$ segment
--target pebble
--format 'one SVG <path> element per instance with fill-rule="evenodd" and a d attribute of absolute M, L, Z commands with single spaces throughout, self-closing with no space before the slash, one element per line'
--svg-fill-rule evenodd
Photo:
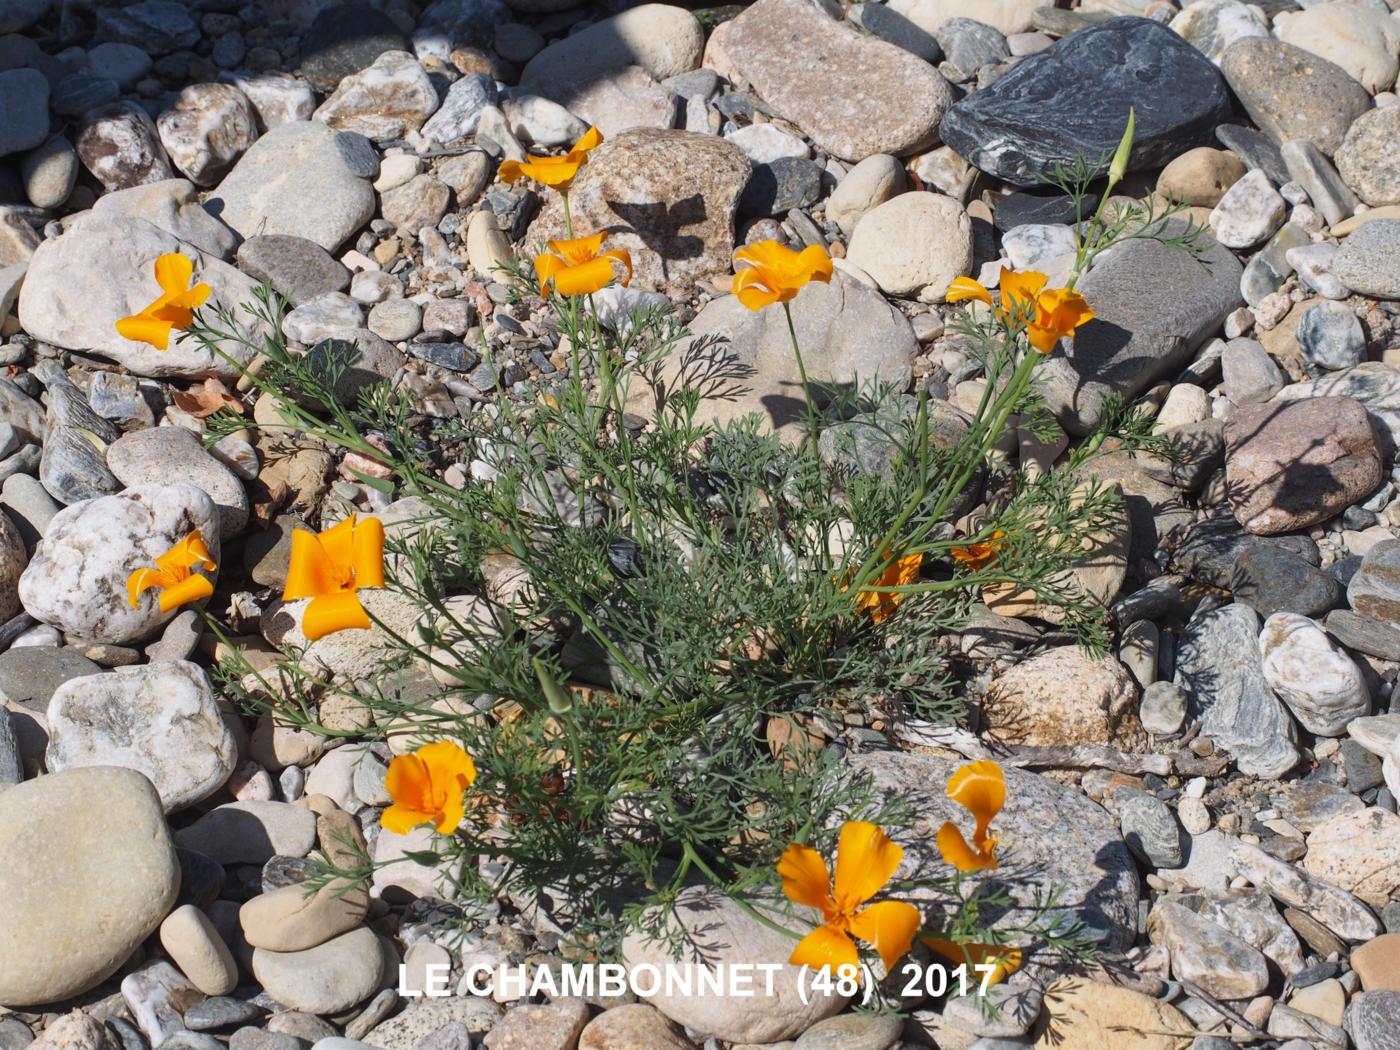
<path fill-rule="evenodd" d="M 284 1006 L 316 1014 L 333 1014 L 345 1011 L 368 999 L 377 989 L 385 972 L 386 950 L 375 933 L 367 927 L 359 927 L 312 948 L 295 952 L 273 952 L 260 948 L 254 950 L 252 958 L 253 973 L 272 997 Z"/>
<path fill-rule="evenodd" d="M 1382 299 L 1400 299 L 1400 219 L 1370 221 L 1349 235 L 1343 242 L 1335 257 L 1331 268 L 1334 275 L 1346 286 L 1356 292 Z"/>
<path fill-rule="evenodd" d="M 1164 736 L 1171 736 L 1181 731 L 1186 715 L 1186 696 L 1175 683 L 1160 681 L 1150 684 L 1144 689 L 1139 710 L 1141 722 L 1148 732 Z"/>
<path fill-rule="evenodd" d="M 1291 178 L 1305 190 L 1309 200 L 1324 216 L 1329 226 L 1336 227 L 1355 212 L 1358 204 L 1356 196 L 1319 148 L 1309 140 L 1302 139 L 1283 142 L 1280 151 Z M 1338 149 L 1339 158 L 1344 150 Z"/>
<path fill-rule="evenodd" d="M 1350 658 L 1330 641 L 1319 625 L 1305 616 L 1290 612 L 1276 612 L 1266 620 L 1259 640 L 1265 679 L 1308 731 L 1323 736 L 1341 736 L 1350 722 L 1370 712 L 1371 696 L 1360 670 Z"/>
<path fill-rule="evenodd" d="M 114 973 L 160 923 L 177 896 L 180 872 L 157 793 L 143 775 L 128 769 L 101 767 L 59 771 L 0 791 L 0 917 L 7 935 L 0 939 L 0 1001 L 14 1008 L 54 1002 L 88 990 Z M 102 892 L 94 894 L 90 871 L 103 872 Z M 51 950 L 55 931 L 63 931 L 65 950 Z"/>
<path fill-rule="evenodd" d="M 229 803 L 216 807 L 176 833 L 176 841 L 180 846 L 205 854 L 221 864 L 263 864 L 274 856 L 305 857 L 315 845 L 315 815 L 309 810 L 277 801 L 247 801 Z"/>
<path fill-rule="evenodd" d="M 926 302 L 941 302 L 952 279 L 969 273 L 972 263 L 972 224 L 966 213 L 954 199 L 931 193 L 904 193 L 867 212 L 853 232 L 846 259 L 869 274 L 884 293 L 896 296 L 912 296 Z"/>
<path fill-rule="evenodd" d="M 1239 249 L 1249 248 L 1265 242 L 1283 225 L 1287 210 L 1286 202 L 1262 171 L 1256 170 L 1247 173 L 1235 182 L 1226 192 L 1210 214 L 1210 225 L 1218 241 L 1228 247 Z"/>
<path fill-rule="evenodd" d="M 1270 982 L 1267 967 L 1262 954 L 1224 928 L 1181 905 L 1164 899 L 1154 906 L 1148 920 L 1148 932 L 1154 944 L 1164 945 L 1170 956 L 1173 976 L 1180 980 L 1190 980 L 1208 993 L 1222 999 L 1245 999 L 1262 993 Z"/>
<path fill-rule="evenodd" d="M 1347 306 L 1334 302 L 1321 302 L 1303 311 L 1296 330 L 1296 337 L 1304 358 L 1313 368 L 1334 371 L 1352 367 L 1366 359 L 1366 338 L 1355 313 Z"/>
<path fill-rule="evenodd" d="M 1237 405 L 1255 404 L 1269 401 L 1284 385 L 1284 375 L 1265 349 L 1257 340 L 1241 337 L 1230 340 L 1222 351 L 1220 361 L 1225 391 L 1230 400 Z"/>
<path fill-rule="evenodd" d="M 1334 576 L 1312 565 L 1308 560 L 1289 550 L 1269 545 L 1256 545 L 1245 549 L 1235 561 L 1231 579 L 1231 589 L 1236 600 L 1249 604 L 1262 618 L 1283 612 L 1319 617 L 1342 603 L 1344 588 Z"/>
<path fill-rule="evenodd" d="M 257 138 L 256 117 L 252 104 L 244 94 L 231 84 L 210 83 L 187 86 L 160 115 L 156 124 L 162 144 L 175 167 L 195 184 L 204 187 L 214 186 Z"/>
<path fill-rule="evenodd" d="M 350 280 L 350 272 L 317 243 L 302 237 L 272 234 L 249 237 L 238 247 L 237 260 L 239 267 L 256 280 L 268 282 L 295 307 L 328 293 L 344 291 Z"/>
<path fill-rule="evenodd" d="M 1180 154 L 1164 167 L 1157 181 L 1156 189 L 1159 196 L 1193 206 L 1214 208 L 1229 189 L 1245 175 L 1246 169 L 1243 163 L 1232 153 L 1207 146 L 1200 146 Z M 1206 7 L 1206 3 L 1199 3 L 1186 10 L 1193 11 Z"/>
<path fill-rule="evenodd" d="M 207 916 L 192 905 L 187 904 L 178 908 L 164 919 L 159 929 L 161 943 L 172 960 L 193 985 L 206 995 L 217 996 L 232 992 L 238 983 L 238 971 L 232 956 Z"/>
<path fill-rule="evenodd" d="M 1363 557 L 1360 565 L 1348 584 L 1347 597 L 1352 609 L 1357 613 L 1390 623 L 1400 622 L 1400 541 L 1392 540 L 1373 546 Z"/>

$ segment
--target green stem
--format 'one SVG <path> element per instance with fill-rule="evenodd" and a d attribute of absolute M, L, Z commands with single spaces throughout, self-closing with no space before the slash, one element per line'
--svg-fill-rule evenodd
<path fill-rule="evenodd" d="M 692 863 L 714 885 L 726 894 L 739 908 L 756 921 L 774 931 L 796 940 L 802 940 L 802 935 L 785 927 L 766 916 L 746 901 L 728 892 L 726 881 L 720 878 L 700 857 L 690 842 L 686 840 L 683 844 L 683 860 Z"/>
<path fill-rule="evenodd" d="M 566 239 L 573 239 L 573 227 L 571 213 L 569 192 L 565 190 L 561 192 L 561 197 L 564 215 Z"/>
<path fill-rule="evenodd" d="M 818 415 L 811 391 L 804 361 L 796 333 L 789 302 L 784 301 L 782 304 L 793 350 L 801 381 L 813 454 L 818 452 L 819 430 Z"/>

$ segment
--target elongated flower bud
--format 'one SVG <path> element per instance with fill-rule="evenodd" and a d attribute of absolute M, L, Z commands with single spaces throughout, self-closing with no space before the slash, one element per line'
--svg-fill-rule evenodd
<path fill-rule="evenodd" d="M 1109 171 L 1109 187 L 1116 185 L 1126 174 L 1129 157 L 1133 142 L 1135 127 L 1135 110 L 1130 107 L 1129 114 L 1125 130 L 1113 158 Z"/>

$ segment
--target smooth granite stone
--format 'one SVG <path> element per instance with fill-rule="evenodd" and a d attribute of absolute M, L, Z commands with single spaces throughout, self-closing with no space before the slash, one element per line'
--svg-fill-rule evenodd
<path fill-rule="evenodd" d="M 1333 259 L 1331 271 L 1346 287 L 1368 296 L 1385 299 L 1400 299 L 1400 219 L 1376 219 L 1361 226 L 1347 237 Z"/>
<path fill-rule="evenodd" d="M 1235 561 L 1232 577 L 1232 589 L 1235 599 L 1249 605 L 1263 618 L 1281 610 L 1311 617 L 1319 616 L 1343 603 L 1345 590 L 1337 579 L 1289 550 L 1274 545 L 1258 544 L 1247 547 Z"/>
<path fill-rule="evenodd" d="M 1139 170 L 1160 167 L 1187 149 L 1209 143 L 1215 127 L 1230 116 L 1230 99 L 1224 80 L 1207 58 L 1163 25 L 1145 18 L 1114 18 L 1071 36 L 1024 60 L 991 84 L 954 104 L 940 123 L 941 139 L 982 170 L 1018 185 L 1032 185 L 1059 165 L 1070 163 L 1081 155 L 1092 165 L 1107 165 L 1121 139 L 1129 107 L 1136 111 L 1136 128 L 1129 168 Z"/>
<path fill-rule="evenodd" d="M 1260 619 L 1252 608 L 1239 602 L 1194 616 L 1183 631 L 1177 652 L 1176 682 L 1187 693 L 1190 717 L 1202 717 L 1202 732 L 1232 754 L 1241 773 L 1263 777 L 1280 777 L 1300 761 L 1295 723 L 1264 678 L 1258 643 Z"/>
<path fill-rule="evenodd" d="M 1355 999 L 1348 1014 L 1349 1029 L 1358 1050 L 1400 1050 L 1400 992 L 1379 989 L 1366 992 Z"/>
<path fill-rule="evenodd" d="M 1096 316 L 1038 369 L 1046 405 L 1069 434 L 1088 434 L 1099 422 L 1106 396 L 1116 393 L 1130 399 L 1156 380 L 1181 368 L 1240 303 L 1241 266 L 1232 253 L 1206 237 L 1203 265 L 1181 250 L 1152 241 L 1136 239 L 1117 248 L 1079 282 L 1079 289 L 1094 306 Z"/>
<path fill-rule="evenodd" d="M 295 307 L 325 293 L 343 291 L 351 283 L 348 269 L 318 244 L 303 237 L 273 234 L 249 237 L 238 249 L 237 260 L 239 267 L 255 279 L 268 282 Z"/>
<path fill-rule="evenodd" d="M 1256 125 L 1278 145 L 1293 139 L 1308 139 L 1329 157 L 1335 153 L 1352 121 L 1372 107 L 1371 95 L 1340 67 L 1301 48 L 1269 37 L 1243 38 L 1230 46 L 1220 60 L 1220 70 Z"/>

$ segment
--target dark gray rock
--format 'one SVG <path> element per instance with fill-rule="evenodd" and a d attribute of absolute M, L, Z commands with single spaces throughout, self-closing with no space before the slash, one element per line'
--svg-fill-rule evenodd
<path fill-rule="evenodd" d="M 1312 53 L 1271 37 L 1254 37 L 1238 40 L 1227 49 L 1220 61 L 1220 69 L 1255 124 L 1278 145 L 1297 139 L 1310 141 L 1329 158 L 1335 153 L 1352 122 L 1373 105 L 1367 90 L 1338 66 Z"/>
<path fill-rule="evenodd" d="M 1202 717 L 1202 732 L 1232 754 L 1241 773 L 1263 777 L 1280 777 L 1300 760 L 1296 728 L 1288 712 L 1269 687 L 1263 674 L 1258 643 L 1260 619 L 1250 607 L 1239 602 L 1193 616 L 1182 633 L 1177 652 L 1176 682 L 1187 693 L 1190 717 Z"/>
<path fill-rule="evenodd" d="M 1400 630 L 1388 623 L 1345 609 L 1333 609 L 1327 616 L 1324 625 L 1329 633 L 1338 641 L 1349 649 L 1386 660 L 1400 661 Z"/>
<path fill-rule="evenodd" d="M 412 51 L 411 45 L 392 18 L 367 3 L 348 3 L 325 8 L 319 12 L 303 37 L 299 72 L 319 90 L 328 94 L 334 90 L 342 78 L 361 71 L 371 65 L 385 51 Z"/>
<path fill-rule="evenodd" d="M 1354 999 L 1347 1013 L 1347 1026 L 1358 1050 L 1400 1050 L 1400 991 L 1374 990 L 1363 994 Z"/>
<path fill-rule="evenodd" d="M 1185 150 L 1209 143 L 1215 127 L 1230 116 L 1230 102 L 1225 83 L 1210 61 L 1166 27 L 1145 18 L 1113 18 L 1061 40 L 1046 50 L 1026 58 L 988 87 L 970 94 L 950 108 L 939 125 L 942 140 L 981 169 L 1018 185 L 1031 185 L 1058 165 L 1074 161 L 1081 154 L 1092 164 L 1107 165 L 1122 136 L 1129 106 L 1136 111 L 1136 131 L 1130 165 L 1133 170 L 1160 167 Z M 1088 96 L 1096 99 L 1093 107 L 1083 105 Z"/>
<path fill-rule="evenodd" d="M 1311 564 L 1297 554 L 1275 545 L 1255 544 L 1246 548 L 1235 561 L 1232 576 L 1232 589 L 1235 599 L 1248 605 L 1264 618 L 1282 610 L 1315 618 L 1343 603 L 1344 589 L 1336 578 Z"/>
<path fill-rule="evenodd" d="M 70 505 L 79 501 L 119 491 L 123 487 L 106 465 L 106 446 L 121 436 L 121 432 L 114 424 L 95 413 L 82 393 L 54 361 L 42 361 L 30 371 L 45 384 L 48 398 L 48 411 L 39 477 L 46 490 L 58 501 Z"/>
<path fill-rule="evenodd" d="M 806 158 L 787 157 L 756 165 L 739 201 L 739 215 L 746 217 L 775 217 L 784 215 L 793 208 L 808 207 L 820 197 L 823 168 Z"/>
<path fill-rule="evenodd" d="M 1203 520 L 1192 527 L 1175 553 L 1175 561 L 1181 570 L 1199 582 L 1224 589 L 1233 587 L 1235 563 L 1246 550 L 1263 545 L 1292 552 L 1314 566 L 1320 565 L 1320 555 L 1316 544 L 1305 535 L 1290 535 L 1262 537 L 1245 534 L 1233 516 L 1223 515 Z"/>
<path fill-rule="evenodd" d="M 58 115 L 73 117 L 78 116 L 92 109 L 114 101 L 120 96 L 120 87 L 115 80 L 90 74 L 80 73 L 66 77 L 54 86 L 50 102 L 51 107 Z"/>
<path fill-rule="evenodd" d="M 316 243 L 304 238 L 287 235 L 262 235 L 249 238 L 239 247 L 236 260 L 239 267 L 255 279 L 270 282 L 274 289 L 296 306 L 327 292 L 341 291 L 349 285 L 351 275 L 347 268 Z"/>
<path fill-rule="evenodd" d="M 938 27 L 935 35 L 944 54 L 944 63 L 940 70 L 952 80 L 959 83 L 972 79 L 983 66 L 1000 64 L 1011 57 L 1005 36 L 993 26 L 965 17 L 952 17 Z"/>
<path fill-rule="evenodd" d="M 1276 185 L 1281 185 L 1289 180 L 1287 165 L 1279 146 L 1266 136 L 1252 128 L 1231 124 L 1222 124 L 1216 130 L 1216 138 L 1229 149 L 1251 170 L 1263 170 Z"/>
<path fill-rule="evenodd" d="M 1098 204 L 1099 194 L 1091 191 L 1081 204 L 1057 188 L 1042 186 L 1006 194 L 995 206 L 993 221 L 997 229 L 1006 232 L 1023 225 L 1071 225 L 1092 214 Z"/>
<path fill-rule="evenodd" d="M 1121 246 L 1079 281 L 1079 288 L 1094 307 L 1096 318 L 1081 328 L 1062 354 L 1053 356 L 1038 368 L 1046 405 L 1069 434 L 1085 434 L 1099 423 L 1105 397 L 1113 392 L 1129 398 L 1188 363 L 1195 350 L 1219 329 L 1226 316 L 1241 304 L 1240 289 L 1241 266 L 1231 252 L 1207 238 L 1203 265 L 1179 249 L 1148 240 L 1131 241 Z"/>
<path fill-rule="evenodd" d="M 1311 374 L 1349 368 L 1361 363 L 1366 357 L 1366 339 L 1359 320 L 1353 310 L 1339 302 L 1325 301 L 1313 305 L 1303 312 L 1296 330 L 1296 337 Z"/>
<path fill-rule="evenodd" d="M 213 1036 L 195 1031 L 176 1031 L 162 1042 L 157 1050 L 224 1050 L 225 1044 Z"/>
<path fill-rule="evenodd" d="M 909 52 L 936 66 L 942 57 L 942 50 L 937 39 L 916 23 L 885 4 L 874 3 L 861 5 L 852 9 L 860 12 L 860 24 L 865 31 Z"/>
<path fill-rule="evenodd" d="M 1155 868 L 1180 868 L 1185 861 L 1185 846 L 1183 832 L 1174 814 L 1166 804 L 1154 796 L 1142 791 L 1119 791 L 1113 796 L 1118 805 L 1123 838 L 1130 850 L 1143 861 Z"/>
<path fill-rule="evenodd" d="M 1400 540 L 1389 540 L 1378 544 L 1364 555 L 1360 565 L 1348 584 L 1347 597 L 1354 612 L 1389 623 L 1400 623 Z"/>
<path fill-rule="evenodd" d="M 204 854 L 193 850 L 177 847 L 176 856 L 180 866 L 181 877 L 179 894 L 173 907 L 179 907 L 189 903 L 204 911 L 217 898 L 224 883 L 225 873 L 223 866 Z"/>
<path fill-rule="evenodd" d="M 1135 864 L 1112 817 L 1081 793 L 1020 769 L 1006 768 L 1007 800 L 994 824 L 1003 844 L 999 870 L 988 873 L 1013 900 L 1011 909 L 986 909 L 982 917 L 995 927 L 1013 929 L 1027 921 L 1034 896 L 1055 885 L 1061 889 L 1060 907 L 1085 923 L 1109 950 L 1132 943 L 1135 936 L 1139 884 Z M 968 813 L 946 797 L 945 783 L 962 762 L 924 754 L 877 752 L 850 757 L 852 772 L 869 775 L 881 795 L 906 798 L 913 807 L 916 822 L 905 844 L 905 862 L 913 878 L 949 871 L 935 845 L 938 828 L 949 820 L 968 831 Z M 941 900 L 939 893 L 917 888 L 909 899 Z"/>
<path fill-rule="evenodd" d="M 141 0 L 141 2 L 100 9 L 98 13 L 97 22 L 98 37 L 102 40 L 139 46 L 151 54 L 160 55 L 193 47 L 200 39 L 200 31 L 193 18 L 189 5 L 171 0 Z"/>
<path fill-rule="evenodd" d="M 480 359 L 479 354 L 460 342 L 414 341 L 407 344 L 407 351 L 412 356 L 450 370 L 464 373 L 473 371 Z"/>
<path fill-rule="evenodd" d="M 49 127 L 48 103 L 50 90 L 49 82 L 40 71 L 32 69 L 12 69 L 0 71 L 0 107 L 6 118 L 0 122 L 0 156 L 27 150 L 40 145 L 48 135 Z"/>
<path fill-rule="evenodd" d="M 28 1026 L 15 1017 L 0 1018 L 0 1050 L 22 1050 L 34 1041 L 35 1035 Z"/>
<path fill-rule="evenodd" d="M 379 158 L 374 146 L 368 138 L 354 131 L 337 131 L 333 140 L 335 149 L 352 175 L 371 180 L 378 176 L 379 170 Z"/>

